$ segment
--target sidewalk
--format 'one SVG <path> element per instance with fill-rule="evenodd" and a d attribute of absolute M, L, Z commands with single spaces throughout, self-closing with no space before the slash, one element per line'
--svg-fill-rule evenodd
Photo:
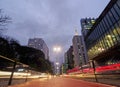
<path fill-rule="evenodd" d="M 112 79 L 108 78 L 97 78 L 97 81 L 99 82 L 96 82 L 95 78 L 89 78 L 75 77 L 65 77 L 68 78 L 72 78 L 82 80 L 91 82 L 100 83 L 111 85 L 116 85 L 114 86 L 120 87 L 120 79 L 110 78 Z"/>

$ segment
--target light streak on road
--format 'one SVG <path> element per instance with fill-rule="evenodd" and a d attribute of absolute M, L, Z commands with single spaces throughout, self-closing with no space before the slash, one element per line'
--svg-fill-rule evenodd
<path fill-rule="evenodd" d="M 51 77 L 52 76 L 46 73 L 37 74 L 33 74 L 25 72 L 14 72 L 14 77 L 12 78 L 26 78 L 27 75 L 27 78 L 48 78 L 46 79 L 51 78 Z M 4 71 L 0 71 L 0 78 L 10 78 L 11 72 Z"/>
<path fill-rule="evenodd" d="M 31 73 L 19 72 L 14 72 L 14 75 L 19 75 L 24 76 L 28 75 L 29 77 L 31 74 Z M 6 76 L 11 75 L 11 72 L 4 71 L 0 71 L 0 76 Z"/>

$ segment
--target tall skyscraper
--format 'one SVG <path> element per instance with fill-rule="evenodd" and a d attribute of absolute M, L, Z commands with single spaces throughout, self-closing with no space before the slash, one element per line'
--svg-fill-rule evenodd
<path fill-rule="evenodd" d="M 28 41 L 28 45 L 29 47 L 33 47 L 34 48 L 42 51 L 45 55 L 45 59 L 49 59 L 49 50 L 46 44 L 42 38 L 32 38 L 34 39 L 29 39 Z"/>
<path fill-rule="evenodd" d="M 110 0 L 110 2 L 106 7 L 99 17 L 96 21 L 91 30 L 84 38 L 86 45 L 88 55 L 89 59 L 94 61 L 97 66 L 111 65 L 112 64 L 119 63 L 120 61 L 120 0 Z"/>
<path fill-rule="evenodd" d="M 73 66 L 81 66 L 87 64 L 88 60 L 88 58 L 86 52 L 84 41 L 82 36 L 81 36 L 76 33 L 72 40 L 73 44 L 73 49 L 74 59 L 74 63 L 75 65 Z"/>
<path fill-rule="evenodd" d="M 90 30 L 93 25 L 95 22 L 95 18 L 84 18 L 80 20 L 82 30 L 81 31 L 83 36 L 85 37 Z"/>

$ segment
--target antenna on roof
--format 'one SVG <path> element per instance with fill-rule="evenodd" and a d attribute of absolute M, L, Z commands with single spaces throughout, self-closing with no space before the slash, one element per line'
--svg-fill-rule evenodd
<path fill-rule="evenodd" d="M 76 27 L 75 30 L 75 35 L 78 35 L 78 32 Z"/>

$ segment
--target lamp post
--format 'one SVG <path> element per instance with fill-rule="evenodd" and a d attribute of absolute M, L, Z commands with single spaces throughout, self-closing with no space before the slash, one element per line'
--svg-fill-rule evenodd
<path fill-rule="evenodd" d="M 57 55 L 60 51 L 61 53 L 61 47 L 59 46 L 55 46 L 53 49 L 53 50 Z M 56 75 L 58 73 L 59 67 L 59 63 L 57 57 L 56 60 L 56 64 L 55 62 L 56 68 Z"/>
<path fill-rule="evenodd" d="M 97 75 L 96 77 L 96 72 L 94 60 L 90 60 L 93 70 L 96 82 L 98 82 Z"/>

